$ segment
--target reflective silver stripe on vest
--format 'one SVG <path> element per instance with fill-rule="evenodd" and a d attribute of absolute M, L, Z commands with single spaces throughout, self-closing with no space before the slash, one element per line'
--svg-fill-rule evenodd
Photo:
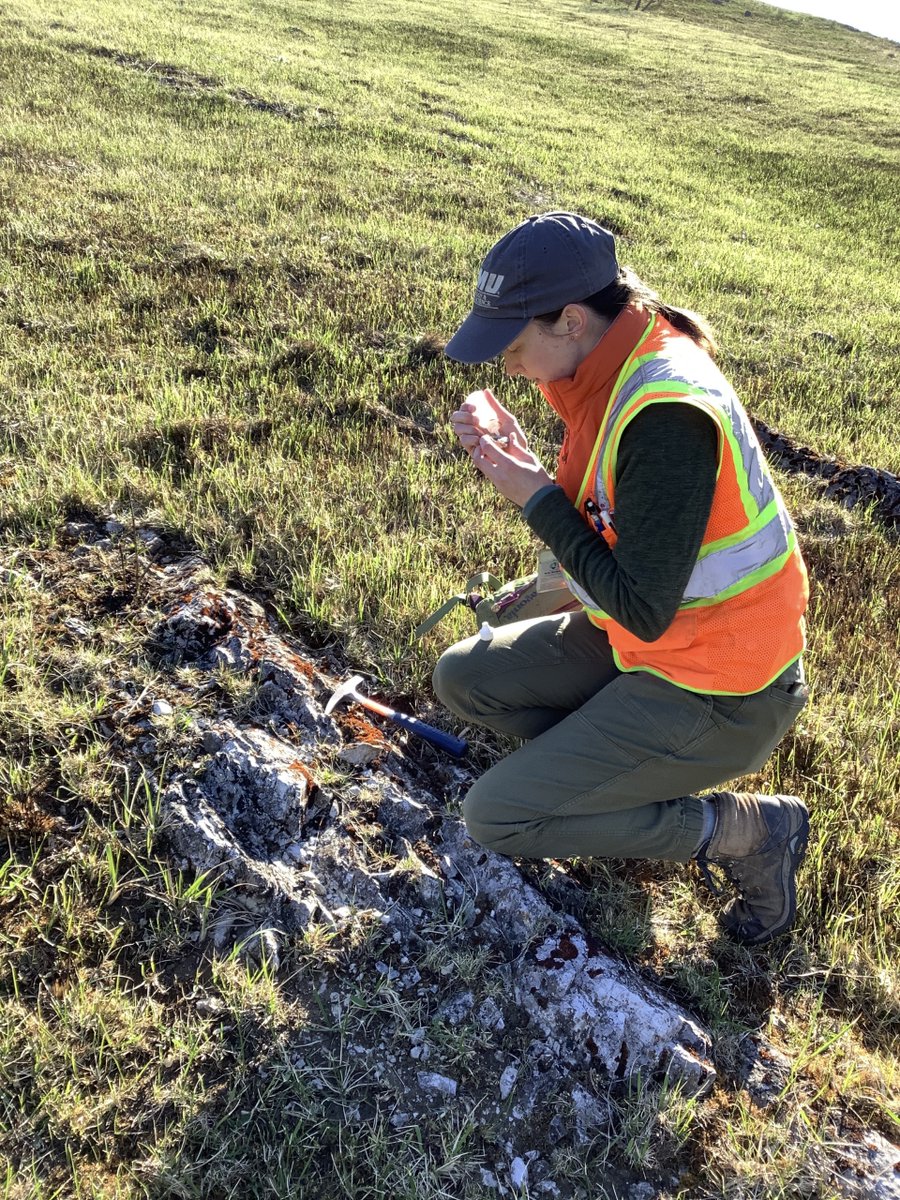
<path fill-rule="evenodd" d="M 761 567 L 783 556 L 790 549 L 792 526 L 784 506 L 779 505 L 770 521 L 750 537 L 700 558 L 695 565 L 685 589 L 683 603 L 712 598 L 737 584 Z"/>
<path fill-rule="evenodd" d="M 754 431 L 747 415 L 730 385 L 706 353 L 689 340 L 679 339 L 672 347 L 641 364 L 623 386 L 615 400 L 606 431 L 612 431 L 619 416 L 639 389 L 652 384 L 681 384 L 701 390 L 724 414 L 737 438 L 745 474 L 758 511 L 764 509 L 777 495 Z M 603 459 L 603 447 L 598 458 L 598 467 Z"/>
<path fill-rule="evenodd" d="M 680 337 L 664 351 L 655 354 L 636 369 L 614 398 L 597 458 L 594 483 L 596 498 L 601 507 L 610 507 L 603 477 L 604 459 L 619 418 L 640 389 L 651 386 L 654 391 L 667 391 L 667 385 L 683 385 L 702 392 L 702 399 L 720 412 L 723 427 L 730 432 L 746 477 L 748 493 L 756 511 L 748 515 L 748 525 L 774 501 L 777 507 L 769 521 L 730 544 L 698 558 L 687 584 L 681 604 L 714 598 L 779 558 L 789 550 L 793 528 L 789 516 L 770 474 L 757 438 L 747 414 L 730 385 L 706 353 L 688 339 Z M 600 615 L 603 611 L 594 599 L 568 575 L 569 590 L 589 609 Z"/>

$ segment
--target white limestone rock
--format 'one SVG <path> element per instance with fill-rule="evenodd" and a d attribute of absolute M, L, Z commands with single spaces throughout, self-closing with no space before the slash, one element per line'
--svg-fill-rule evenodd
<path fill-rule="evenodd" d="M 417 1079 L 420 1087 L 429 1092 L 436 1093 L 452 1098 L 456 1096 L 458 1087 L 457 1081 L 449 1077 L 433 1072 L 418 1072 Z"/>

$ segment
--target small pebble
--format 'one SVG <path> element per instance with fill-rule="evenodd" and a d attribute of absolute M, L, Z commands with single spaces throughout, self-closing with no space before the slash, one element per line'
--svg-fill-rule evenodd
<path fill-rule="evenodd" d="M 91 638 L 94 632 L 92 628 L 85 623 L 74 617 L 68 617 L 63 621 L 64 626 L 69 633 L 80 640 L 87 640 Z"/>
<path fill-rule="evenodd" d="M 456 1096 L 458 1084 L 454 1079 L 435 1073 L 419 1072 L 417 1076 L 419 1086 L 428 1091 L 434 1091 L 452 1097 Z"/>
<path fill-rule="evenodd" d="M 500 1095 L 503 1100 L 507 1099 L 513 1088 L 518 1077 L 518 1069 L 510 1065 L 505 1068 L 500 1077 L 499 1085 Z"/>
<path fill-rule="evenodd" d="M 510 1166 L 510 1181 L 515 1189 L 520 1189 L 525 1183 L 527 1179 L 528 1167 L 524 1160 L 519 1157 L 515 1157 Z"/>

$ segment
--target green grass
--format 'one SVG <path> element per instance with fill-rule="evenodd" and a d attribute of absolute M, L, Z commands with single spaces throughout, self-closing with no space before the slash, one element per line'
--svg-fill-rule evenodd
<path fill-rule="evenodd" d="M 7 0 L 0 7 L 0 564 L 45 569 L 60 585 L 53 594 L 0 583 L 0 711 L 2 828 L 10 853 L 0 867 L 3 1010 L 0 1139 L 9 1197 L 175 1195 L 458 1196 L 478 1153 L 468 1130 L 430 1124 L 419 1141 L 378 1114 L 356 1127 L 278 1054 L 313 1028 L 300 1003 L 325 956 L 338 976 L 370 951 L 301 946 L 277 978 L 193 953 L 213 899 L 203 883 L 179 878 L 155 850 L 155 792 L 97 733 L 123 673 L 143 686 L 157 670 L 142 652 L 140 603 L 92 649 L 64 638 L 60 614 L 84 617 L 98 601 L 60 543 L 64 518 L 87 511 L 153 523 L 198 549 L 220 573 L 269 598 L 297 633 L 339 646 L 349 664 L 427 705 L 432 661 L 465 621 L 455 617 L 418 645 L 411 629 L 478 568 L 508 577 L 531 570 L 535 546 L 524 524 L 477 479 L 449 433 L 448 414 L 471 387 L 490 382 L 520 413 L 549 466 L 560 432 L 540 399 L 491 368 L 461 368 L 438 351 L 468 307 L 475 266 L 493 240 L 528 212 L 555 207 L 583 209 L 618 231 L 620 255 L 668 300 L 705 312 L 720 333 L 723 366 L 754 414 L 823 453 L 900 472 L 897 181 L 900 60 L 893 44 L 746 1 L 667 0 L 646 12 L 610 1 L 426 3 L 209 3 Z M 816 817 L 795 939 L 753 956 L 718 939 L 706 904 L 681 870 L 585 869 L 586 920 L 712 1024 L 723 1065 L 743 1030 L 764 1026 L 802 1063 L 781 1108 L 764 1118 L 726 1087 L 698 1113 L 653 1092 L 620 1098 L 612 1157 L 635 1173 L 663 1149 L 686 1169 L 685 1195 L 828 1195 L 784 1136 L 785 1114 L 800 1114 L 812 1142 L 823 1139 L 831 1110 L 896 1131 L 900 1018 L 897 909 L 900 556 L 896 539 L 862 514 L 841 514 L 805 480 L 782 478 L 811 570 L 810 705 L 756 783 L 804 794 Z M 366 1082 L 344 1077 L 340 1036 L 309 1071 L 354 1092 Z M 147 581 L 127 552 L 110 566 L 109 588 L 139 592 Z M 189 997 L 222 995 L 229 1031 Z M 173 727 L 165 770 L 176 769 L 186 746 Z M 284 1105 L 297 1115 L 287 1134 L 271 1115 Z"/>

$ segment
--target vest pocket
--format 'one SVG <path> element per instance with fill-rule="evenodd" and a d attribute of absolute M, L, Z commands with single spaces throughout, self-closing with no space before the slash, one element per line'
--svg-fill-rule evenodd
<path fill-rule="evenodd" d="M 698 635 L 698 619 L 695 612 L 689 610 L 677 614 L 672 624 L 656 642 L 644 642 L 614 623 L 608 631 L 609 640 L 619 658 L 619 663 L 624 670 L 644 669 L 657 672 L 670 679 L 701 686 L 711 678 L 710 647 L 708 640 Z"/>
<path fill-rule="evenodd" d="M 609 637 L 615 648 L 627 653 L 642 652 L 649 666 L 659 651 L 682 650 L 692 645 L 697 639 L 698 624 L 697 615 L 693 609 L 677 612 L 671 624 L 658 639 L 652 642 L 643 641 L 614 621 L 610 622 Z"/>

